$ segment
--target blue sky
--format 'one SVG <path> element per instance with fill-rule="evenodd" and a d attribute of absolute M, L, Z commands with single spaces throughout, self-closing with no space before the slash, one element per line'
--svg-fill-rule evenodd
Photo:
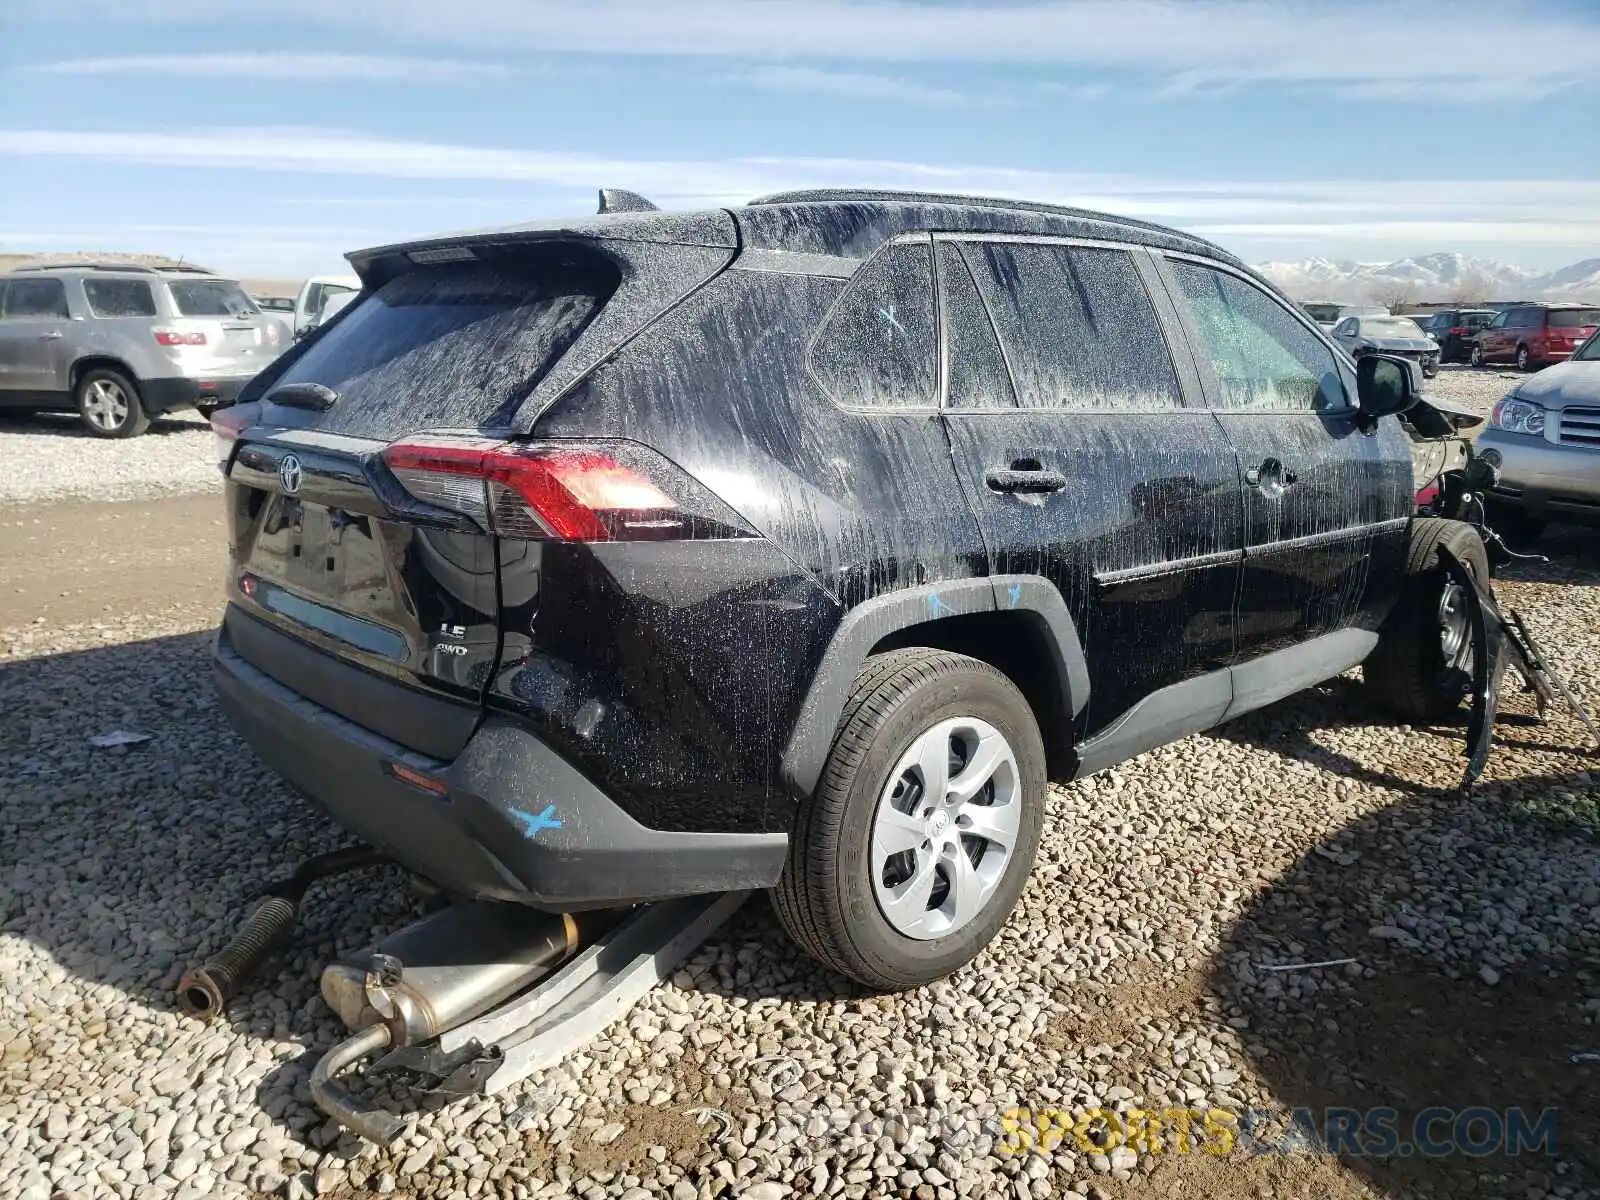
<path fill-rule="evenodd" d="M 1256 261 L 1319 255 L 1379 260 L 1449 249 L 1547 270 L 1600 252 L 1600 0 L 1498 7 L 1414 0 L 1262 4 L 1228 0 L 923 0 L 204 0 L 6 0 L 0 16 L 0 251 L 87 249 L 178 253 L 235 274 L 288 276 L 339 268 L 343 251 L 407 236 L 592 210 L 597 186 L 633 187 L 670 208 L 734 202 L 789 186 L 856 185 L 978 191 L 1084 204 L 1193 229 Z"/>

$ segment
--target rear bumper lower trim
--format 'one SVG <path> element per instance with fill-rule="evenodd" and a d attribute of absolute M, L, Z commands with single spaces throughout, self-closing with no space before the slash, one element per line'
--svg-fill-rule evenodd
<path fill-rule="evenodd" d="M 772 887 L 788 855 L 788 835 L 666 832 L 643 827 L 535 735 L 507 719 L 488 719 L 452 764 L 417 754 L 311 702 L 248 663 L 235 651 L 225 626 L 218 634 L 213 662 L 220 704 L 229 720 L 265 763 L 327 810 L 340 824 L 448 891 L 562 911 L 625 905 L 693 894 Z M 395 762 L 444 782 L 446 795 L 429 793 L 393 775 L 388 765 Z"/>

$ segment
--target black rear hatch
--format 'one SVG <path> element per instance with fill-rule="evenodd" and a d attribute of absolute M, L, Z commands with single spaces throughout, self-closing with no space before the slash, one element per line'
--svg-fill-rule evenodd
<path fill-rule="evenodd" d="M 424 432 L 507 437 L 520 408 L 619 292 L 628 264 L 595 243 L 541 240 L 426 253 L 370 265 L 367 293 L 251 385 L 234 420 L 246 425 L 228 469 L 231 550 L 229 635 L 241 656 L 306 698 L 413 749 L 445 760 L 454 756 L 472 733 L 500 648 L 497 555 L 523 553 L 459 514 L 421 501 L 401 488 L 380 457 L 388 444 Z M 654 312 L 675 297 L 656 288 L 651 298 Z"/>

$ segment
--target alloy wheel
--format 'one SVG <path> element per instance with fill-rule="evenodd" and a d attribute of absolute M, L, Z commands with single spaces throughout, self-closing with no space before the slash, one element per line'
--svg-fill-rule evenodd
<path fill-rule="evenodd" d="M 873 818 L 869 863 L 875 897 L 886 920 L 897 932 L 917 940 L 935 940 L 961 929 L 982 913 L 1001 881 L 1017 844 L 1021 819 L 1020 773 L 1014 751 L 998 728 L 974 716 L 943 720 L 917 737 L 892 769 Z"/>
<path fill-rule="evenodd" d="M 121 428 L 127 420 L 130 412 L 130 400 L 123 388 L 113 380 L 102 378 L 91 382 L 84 395 L 83 408 L 87 420 L 102 431 L 113 432 Z"/>

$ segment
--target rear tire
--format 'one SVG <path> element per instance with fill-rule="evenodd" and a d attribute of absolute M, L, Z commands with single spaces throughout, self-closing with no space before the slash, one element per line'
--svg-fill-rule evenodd
<path fill-rule="evenodd" d="M 1517 370 L 1524 372 L 1531 372 L 1534 368 L 1531 357 L 1526 346 L 1519 346 L 1516 351 L 1515 362 Z"/>
<path fill-rule="evenodd" d="M 1380 632 L 1380 641 L 1362 667 L 1364 688 L 1373 704 L 1411 722 L 1437 722 L 1458 708 L 1470 684 L 1471 646 L 1466 597 L 1446 572 L 1437 551 L 1446 546 L 1478 581 L 1487 583 L 1489 576 L 1487 554 L 1481 538 L 1469 524 L 1441 518 L 1416 518 L 1413 524 L 1400 597 Z"/>
<path fill-rule="evenodd" d="M 150 423 L 137 387 L 127 376 L 108 368 L 91 368 L 81 376 L 74 392 L 80 421 L 91 434 L 105 438 L 127 438 L 142 434 Z"/>
<path fill-rule="evenodd" d="M 813 796 L 800 806 L 787 863 L 771 900 L 790 938 L 825 966 L 875 990 L 902 990 L 935 981 L 976 958 L 1008 919 L 1031 869 L 1041 833 L 1046 779 L 1044 747 L 1032 709 L 1010 678 L 985 662 L 936 649 L 912 648 L 870 657 L 853 684 L 828 761 Z"/>

